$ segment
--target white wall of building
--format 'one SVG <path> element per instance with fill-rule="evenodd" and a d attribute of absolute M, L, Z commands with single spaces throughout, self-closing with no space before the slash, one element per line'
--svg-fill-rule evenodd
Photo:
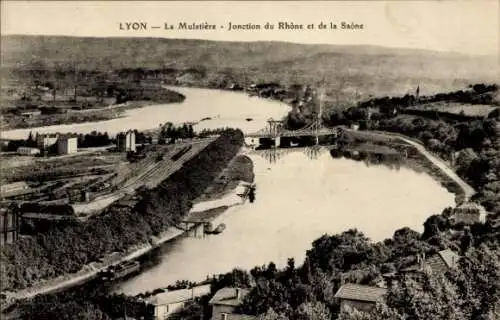
<path fill-rule="evenodd" d="M 63 137 L 58 140 L 58 154 L 69 154 L 76 153 L 77 151 L 77 138 L 75 137 Z"/>
<path fill-rule="evenodd" d="M 166 319 L 173 313 L 180 310 L 184 307 L 185 302 L 176 302 L 178 303 L 174 303 L 168 304 L 155 306 L 155 319 L 158 320 L 162 320 Z"/>

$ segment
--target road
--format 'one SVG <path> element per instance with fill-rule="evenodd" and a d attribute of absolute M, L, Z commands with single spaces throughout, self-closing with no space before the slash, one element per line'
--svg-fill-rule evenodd
<path fill-rule="evenodd" d="M 454 170 L 447 166 L 447 164 L 442 160 L 428 152 L 423 145 L 409 139 L 398 136 L 395 136 L 399 139 L 413 146 L 430 161 L 435 165 L 451 179 L 458 184 L 463 191 L 465 196 L 465 202 L 469 201 L 470 199 L 476 192 L 473 188 L 457 175 Z"/>

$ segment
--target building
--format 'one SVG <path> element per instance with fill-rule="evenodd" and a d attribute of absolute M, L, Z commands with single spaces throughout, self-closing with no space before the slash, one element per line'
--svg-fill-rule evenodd
<path fill-rule="evenodd" d="M 407 275 L 417 277 L 424 272 L 443 273 L 450 269 L 457 267 L 460 256 L 451 250 L 447 249 L 438 252 L 426 258 L 425 254 L 417 255 L 417 263 L 409 267 L 402 269 L 401 272 Z"/>
<path fill-rule="evenodd" d="M 33 156 L 39 154 L 40 154 L 40 149 L 36 148 L 24 147 L 20 147 L 17 149 L 17 153 L 20 155 Z"/>
<path fill-rule="evenodd" d="M 41 134 L 37 135 L 36 139 L 37 145 L 40 150 L 46 150 L 57 143 L 57 141 L 59 136 L 58 132 L 54 134 Z"/>
<path fill-rule="evenodd" d="M 40 110 L 32 110 L 34 111 L 30 111 L 22 112 L 21 115 L 26 118 L 31 118 L 42 115 Z"/>
<path fill-rule="evenodd" d="M 10 210 L 5 208 L 0 210 L 0 245 L 2 245 L 16 241 L 18 239 L 20 227 L 20 222 L 19 215 L 17 210 Z"/>
<path fill-rule="evenodd" d="M 427 259 L 424 259 L 424 268 L 431 272 L 436 273 L 443 273 L 450 269 L 456 268 L 457 267 L 460 256 L 451 250 L 448 249 L 437 252 L 439 253 L 432 255 Z"/>
<path fill-rule="evenodd" d="M 247 182 L 241 181 L 240 181 L 238 185 L 235 189 L 235 194 L 241 197 L 246 197 L 250 190 L 252 186 L 252 184 Z"/>
<path fill-rule="evenodd" d="M 209 302 L 212 307 L 212 316 L 211 320 L 256 320 L 257 318 L 253 316 L 235 313 L 235 309 L 243 302 L 244 297 L 248 294 L 248 290 L 240 288 L 234 288 L 226 287 L 217 291 L 216 293 Z"/>
<path fill-rule="evenodd" d="M 77 137 L 74 135 L 62 135 L 58 137 L 57 142 L 57 153 L 60 154 L 72 154 L 77 152 L 78 148 Z"/>
<path fill-rule="evenodd" d="M 206 295 L 210 294 L 210 285 L 203 285 L 201 286 L 197 286 L 190 289 L 184 289 L 168 291 L 163 293 L 158 294 L 148 298 L 146 301 L 149 304 L 154 306 L 154 319 L 166 319 L 173 313 L 180 310 L 184 307 L 185 303 L 196 298 Z"/>
<path fill-rule="evenodd" d="M 11 140 L 7 139 L 4 139 L 0 138 L 0 147 L 7 147 L 9 144 Z"/>
<path fill-rule="evenodd" d="M 361 311 L 369 311 L 375 307 L 376 303 L 383 300 L 387 292 L 385 288 L 348 283 L 341 286 L 334 297 L 340 299 L 341 310 L 345 310 L 350 308 L 355 309 Z"/>
<path fill-rule="evenodd" d="M 486 213 L 485 209 L 481 205 L 474 203 L 469 202 L 463 204 L 458 207 L 453 209 L 452 213 L 453 213 L 452 219 L 455 224 L 460 224 L 460 223 L 468 225 L 483 222 L 485 221 Z"/>
<path fill-rule="evenodd" d="M 126 131 L 128 132 L 123 133 L 119 133 L 116 138 L 117 142 L 117 147 L 119 151 L 127 152 L 130 151 L 136 152 L 136 141 L 135 132 L 131 130 Z"/>

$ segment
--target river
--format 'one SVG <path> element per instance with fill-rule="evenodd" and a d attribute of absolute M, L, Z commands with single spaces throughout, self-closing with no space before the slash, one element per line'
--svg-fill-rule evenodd
<path fill-rule="evenodd" d="M 454 205 L 454 196 L 426 174 L 418 173 L 404 167 L 394 169 L 381 165 L 369 165 L 344 158 L 334 159 L 326 149 L 322 149 L 317 158 L 312 161 L 304 150 L 295 150 L 285 154 L 275 163 L 271 163 L 260 154 L 249 154 L 254 163 L 257 201 L 228 209 L 218 220 L 227 224 L 223 234 L 201 238 L 186 237 L 164 245 L 156 253 L 159 261 L 144 272 L 118 285 L 116 291 L 132 295 L 172 284 L 179 280 L 200 281 L 211 275 L 227 272 L 236 267 L 248 268 L 273 262 L 282 267 L 289 257 L 294 257 L 298 265 L 303 261 L 306 250 L 310 248 L 312 241 L 326 233 L 332 234 L 356 227 L 375 241 L 391 237 L 395 230 L 407 226 L 418 231 L 423 231 L 423 223 L 429 215 L 441 212 L 443 208 Z M 6 131 L 1 134 L 6 138 L 26 138 L 30 132 L 73 132 L 86 133 L 94 130 L 107 132 L 111 135 L 129 129 L 150 129 L 168 121 L 175 123 L 198 121 L 208 116 L 213 119 L 198 123 L 196 130 L 228 126 L 241 128 L 244 132 L 257 131 L 265 125 L 268 118 L 280 119 L 290 108 L 282 103 L 248 96 L 241 93 L 203 89 L 168 87 L 185 95 L 187 100 L 178 104 L 148 106 L 143 108 L 128 110 L 123 118 L 100 122 Z"/>
<path fill-rule="evenodd" d="M 274 164 L 261 155 L 250 155 L 255 164 L 256 199 L 254 203 L 247 202 L 243 206 L 230 208 L 219 220 L 226 224 L 226 230 L 219 235 L 202 238 L 186 237 L 162 247 L 159 252 L 159 263 L 142 273 L 119 285 L 115 291 L 134 295 L 186 279 L 192 281 L 204 280 L 207 276 L 227 272 L 236 267 L 247 269 L 273 261 L 279 266 L 285 266 L 288 257 L 293 257 L 298 265 L 302 262 L 313 241 L 324 234 L 335 234 L 355 227 L 376 242 L 392 236 L 395 230 L 407 226 L 418 231 L 423 231 L 423 223 L 429 215 L 441 212 L 444 207 L 454 205 L 454 196 L 432 179 L 429 175 L 418 173 L 404 167 L 394 169 L 381 165 L 371 165 L 347 159 L 334 159 L 327 150 L 323 150 L 314 161 L 301 149 L 284 155 Z"/>
<path fill-rule="evenodd" d="M 184 102 L 180 103 L 163 104 L 147 106 L 140 108 L 126 110 L 123 116 L 112 120 L 64 125 L 56 125 L 34 128 L 7 130 L 0 133 L 1 137 L 5 139 L 26 139 L 30 132 L 37 133 L 54 133 L 58 132 L 89 133 L 94 130 L 107 133 L 112 136 L 120 132 L 130 129 L 144 130 L 157 128 L 161 124 L 168 122 L 179 124 L 186 122 L 200 122 L 195 126 L 195 130 L 212 129 L 228 126 L 238 127 L 245 132 L 252 132 L 261 129 L 269 118 L 280 119 L 291 109 L 285 104 L 275 101 L 249 96 L 239 92 L 168 86 L 167 88 L 184 94 L 186 98 Z M 199 121 L 204 118 L 212 118 L 209 120 Z M 246 121 L 247 117 L 253 121 Z"/>

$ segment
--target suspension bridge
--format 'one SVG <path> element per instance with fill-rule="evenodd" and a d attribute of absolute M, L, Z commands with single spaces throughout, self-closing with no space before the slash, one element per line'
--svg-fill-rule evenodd
<path fill-rule="evenodd" d="M 292 137 L 315 136 L 321 136 L 332 135 L 336 136 L 340 135 L 342 131 L 342 127 L 328 128 L 322 125 L 320 120 L 318 118 L 312 123 L 300 129 L 296 130 L 289 130 L 285 129 L 282 121 L 275 120 L 269 119 L 266 127 L 256 132 L 249 133 L 245 135 L 245 137 L 252 138 L 264 138 L 271 139 L 279 137 Z"/>
<path fill-rule="evenodd" d="M 324 93 L 321 93 L 318 106 L 319 110 L 315 110 L 315 115 L 311 123 L 298 130 L 290 130 L 286 129 L 283 122 L 278 120 L 270 119 L 267 122 L 267 126 L 256 132 L 248 133 L 245 136 L 247 144 L 252 145 L 260 144 L 265 139 L 274 141 L 274 146 L 280 146 L 280 138 L 314 137 L 318 146 L 319 142 L 319 137 L 324 136 L 332 136 L 336 138 L 342 135 L 343 129 L 340 127 L 329 128 L 322 123 L 322 111 L 323 107 Z M 255 139 L 259 139 L 258 143 L 256 143 Z"/>

